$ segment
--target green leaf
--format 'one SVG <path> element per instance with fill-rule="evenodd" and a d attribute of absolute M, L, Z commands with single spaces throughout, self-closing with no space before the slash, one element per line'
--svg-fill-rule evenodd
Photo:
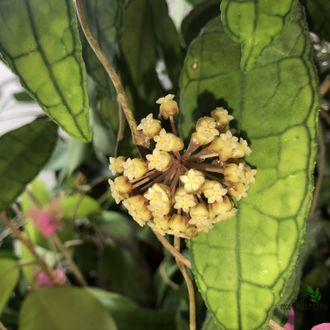
<path fill-rule="evenodd" d="M 37 120 L 30 124 L 5 134 L 0 139 L 0 175 L 1 179 L 0 190 L 0 210 L 4 208 L 9 204 L 14 201 L 17 196 L 23 191 L 25 187 L 39 172 L 50 156 L 57 140 L 57 129 L 55 125 L 50 122 L 41 120 Z"/>
<path fill-rule="evenodd" d="M 220 12 L 219 5 L 219 0 L 209 0 L 200 3 L 186 16 L 182 22 L 181 29 L 182 35 L 184 39 L 186 45 L 189 46 L 192 40 L 199 34 L 201 30 L 205 25 L 208 22 L 212 19 L 218 16 Z"/>
<path fill-rule="evenodd" d="M 308 293 L 311 295 L 314 295 L 314 291 L 312 287 L 308 286 L 306 288 Z"/>
<path fill-rule="evenodd" d="M 85 142 L 91 139 L 88 121 L 88 98 L 86 86 L 86 76 L 85 69 L 81 54 L 81 46 L 78 33 L 77 24 L 72 1 L 68 0 L 45 0 L 41 3 L 37 0 L 1 0 L 0 5 L 0 12 L 6 13 L 0 17 L 0 52 L 4 60 L 19 77 L 22 84 L 50 117 L 71 135 Z"/>
<path fill-rule="evenodd" d="M 80 194 L 75 194 L 65 198 L 61 201 L 61 205 L 63 212 L 63 219 L 72 219 L 88 217 L 97 214 L 101 212 L 100 206 L 96 200 L 88 196 Z"/>
<path fill-rule="evenodd" d="M 217 330 L 219 329 L 215 320 L 211 313 L 208 313 L 206 318 L 203 324 L 202 330 Z"/>
<path fill-rule="evenodd" d="M 121 1 L 117 0 L 110 0 L 92 1 L 84 0 L 83 3 L 84 11 L 90 28 L 93 35 L 98 41 L 98 43 L 112 65 L 116 65 L 116 58 L 119 52 L 118 46 L 119 30 L 121 26 L 123 6 Z M 106 72 L 85 39 L 84 38 L 83 49 L 83 53 L 88 73 L 93 79 L 102 89 L 105 94 L 110 95 L 113 99 L 114 87 Z M 113 100 L 117 100 L 115 96 Z"/>
<path fill-rule="evenodd" d="M 18 281 L 19 277 L 19 270 L 17 266 L 17 261 L 13 259 L 5 258 L 1 258 L 0 261 L 0 293 L 1 291 L 0 298 L 0 316 L 9 299 Z"/>
<path fill-rule="evenodd" d="M 240 68 L 241 46 L 230 39 L 223 29 L 218 19 L 209 24 L 201 35 L 192 45 L 187 56 L 181 82 L 181 94 L 182 131 L 186 137 L 202 111 L 207 114 L 216 106 L 227 106 L 237 120 L 238 132 L 247 136 L 251 144 L 252 154 L 246 161 L 257 168 L 256 184 L 251 185 L 248 197 L 239 202 L 237 216 L 216 226 L 207 234 L 201 234 L 191 242 L 194 274 L 199 288 L 210 310 L 224 329 L 233 328 L 254 329 L 265 325 L 273 309 L 279 302 L 286 282 L 294 268 L 305 233 L 305 223 L 312 195 L 312 175 L 314 166 L 317 98 L 317 83 L 310 57 L 310 43 L 300 8 L 296 7 L 290 15 L 293 19 L 270 45 L 264 49 L 253 70 L 244 73 Z"/>
<path fill-rule="evenodd" d="M 26 298 L 22 306 L 19 322 L 19 330 L 45 330 L 45 325 L 48 330 L 71 329 L 88 330 L 92 329 L 105 330 L 116 330 L 117 327 L 110 313 L 106 311 L 98 301 L 85 289 L 70 287 L 53 287 L 49 288 L 40 288 L 33 291 Z"/>
<path fill-rule="evenodd" d="M 30 102 L 34 102 L 34 100 L 30 95 L 30 94 L 23 90 L 23 91 L 13 93 L 13 95 L 14 99 L 18 102 L 26 103 Z"/>
<path fill-rule="evenodd" d="M 293 5 L 297 3 L 297 0 L 292 0 L 270 1 L 266 0 L 250 1 L 237 1 L 223 0 L 221 3 L 221 18 L 226 29 L 231 35 L 233 39 L 242 43 L 241 69 L 246 70 L 252 70 L 258 61 L 258 57 L 263 55 L 264 50 L 272 43 L 273 39 L 279 36 L 286 23 L 290 23 L 291 19 L 289 13 Z"/>
<path fill-rule="evenodd" d="M 327 0 L 302 0 L 301 2 L 303 3 L 306 9 L 307 20 L 308 20 L 310 30 L 319 35 L 323 39 L 330 41 L 330 27 L 329 23 L 330 11 L 330 2 Z"/>
<path fill-rule="evenodd" d="M 178 33 L 174 24 L 172 20 L 168 14 L 168 8 L 167 4 L 165 0 L 152 0 L 150 3 L 152 7 L 154 23 L 155 31 L 156 42 L 159 44 L 162 51 L 162 56 L 165 62 L 168 72 L 170 79 L 176 88 L 179 82 L 179 77 L 183 62 L 183 55 L 179 37 Z"/>
<path fill-rule="evenodd" d="M 108 292 L 98 289 L 86 289 L 97 298 L 100 302 L 111 314 L 115 320 L 120 330 L 156 330 L 154 329 L 164 330 L 175 329 L 174 313 L 160 310 L 153 310 L 140 307 L 124 296 L 114 293 Z"/>

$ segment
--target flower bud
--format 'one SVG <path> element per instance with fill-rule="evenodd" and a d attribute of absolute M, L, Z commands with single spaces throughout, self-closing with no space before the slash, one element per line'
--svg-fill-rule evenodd
<path fill-rule="evenodd" d="M 217 217 L 217 216 L 225 214 L 229 212 L 233 209 L 233 204 L 229 197 L 228 196 L 224 196 L 222 201 L 221 201 L 211 204 L 208 206 L 210 217 L 213 218 Z"/>
<path fill-rule="evenodd" d="M 214 136 L 212 135 L 203 134 L 200 132 L 194 132 L 191 137 L 194 143 L 198 145 L 204 145 L 208 144 L 214 140 Z"/>
<path fill-rule="evenodd" d="M 234 117 L 228 114 L 228 111 L 222 107 L 217 107 L 216 109 L 211 112 L 211 116 L 216 120 L 216 124 L 219 129 L 221 129 L 225 128 L 229 126 L 230 121 L 234 119 Z"/>
<path fill-rule="evenodd" d="M 244 180 L 244 165 L 241 163 L 237 165 L 238 164 L 232 163 L 230 163 L 225 165 L 223 171 L 224 177 L 226 182 L 233 183 L 243 182 Z"/>
<path fill-rule="evenodd" d="M 231 196 L 236 198 L 236 200 L 240 200 L 242 197 L 246 197 L 247 196 L 247 192 L 248 186 L 240 182 L 236 182 L 238 183 L 233 183 L 232 185 L 228 187 L 228 192 Z"/>
<path fill-rule="evenodd" d="M 112 157 L 109 158 L 110 164 L 109 168 L 113 175 L 120 174 L 121 174 L 124 172 L 123 163 L 125 162 L 126 158 L 122 156 L 120 156 L 116 158 Z"/>
<path fill-rule="evenodd" d="M 171 218 L 169 222 L 169 226 L 175 235 L 178 235 L 185 232 L 187 228 L 188 221 L 187 217 L 178 214 L 174 214 Z"/>
<path fill-rule="evenodd" d="M 209 212 L 207 207 L 205 203 L 200 203 L 194 207 L 190 209 L 190 213 L 191 219 L 190 218 L 189 223 L 190 225 L 194 225 L 196 226 L 198 230 L 202 231 L 207 232 L 212 228 L 212 220 L 209 216 Z"/>
<path fill-rule="evenodd" d="M 146 162 L 139 158 L 130 159 L 129 157 L 123 164 L 124 171 L 124 175 L 128 177 L 129 180 L 138 179 L 142 177 L 148 170 L 148 168 Z"/>
<path fill-rule="evenodd" d="M 148 137 L 151 138 L 152 138 L 160 132 L 161 128 L 161 123 L 159 120 L 153 119 L 153 115 L 151 114 L 150 114 L 146 116 L 148 117 L 142 119 L 140 124 L 137 127 L 138 130 L 142 130 L 143 134 Z"/>
<path fill-rule="evenodd" d="M 153 223 L 152 227 L 158 232 L 163 235 L 165 235 L 166 232 L 169 228 L 169 224 L 170 216 L 166 215 L 164 216 L 158 216 L 153 219 Z"/>
<path fill-rule="evenodd" d="M 132 186 L 130 182 L 129 182 L 127 177 L 125 176 L 120 176 L 114 179 L 114 183 L 118 192 L 122 194 L 127 194 L 131 192 L 132 190 Z"/>
<path fill-rule="evenodd" d="M 174 116 L 177 112 L 178 114 L 179 110 L 177 102 L 173 100 L 175 95 L 169 94 L 164 97 L 159 98 L 156 102 L 158 104 L 160 104 L 160 117 L 167 119 L 171 116 Z"/>
<path fill-rule="evenodd" d="M 150 220 L 152 216 L 151 213 L 147 207 L 145 198 L 141 195 L 137 195 L 124 199 L 123 204 L 128 211 L 128 212 L 137 223 L 141 226 L 143 226 L 146 222 Z"/>

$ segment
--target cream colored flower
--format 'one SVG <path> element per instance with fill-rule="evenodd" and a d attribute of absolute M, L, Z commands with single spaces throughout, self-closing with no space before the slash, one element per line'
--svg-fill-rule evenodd
<path fill-rule="evenodd" d="M 169 222 L 169 226 L 173 234 L 179 236 L 186 231 L 188 223 L 188 218 L 184 216 L 178 214 L 174 214 L 171 218 Z"/>
<path fill-rule="evenodd" d="M 174 101 L 174 96 L 173 94 L 169 94 L 164 97 L 159 98 L 156 102 L 158 104 L 160 104 L 160 116 L 164 118 L 164 119 L 168 119 L 170 116 L 174 116 L 175 114 L 179 112 L 179 110 L 178 105 L 176 101 Z"/>
<path fill-rule="evenodd" d="M 228 196 L 225 196 L 222 201 L 221 201 L 211 204 L 208 206 L 209 212 L 210 217 L 212 218 L 214 223 L 224 220 L 235 215 L 236 211 L 232 202 Z"/>
<path fill-rule="evenodd" d="M 248 186 L 241 182 L 236 182 L 238 183 L 233 183 L 229 186 L 228 187 L 228 192 L 231 196 L 236 198 L 237 201 L 244 197 L 248 196 L 247 195 Z"/>
<path fill-rule="evenodd" d="M 156 149 L 162 150 L 168 152 L 177 152 L 183 149 L 184 148 L 184 144 L 182 140 L 178 137 L 171 133 L 167 133 L 163 128 L 160 132 L 160 134 L 154 137 L 154 141 L 156 142 Z"/>
<path fill-rule="evenodd" d="M 109 168 L 113 175 L 120 174 L 121 174 L 124 172 L 123 163 L 125 162 L 126 158 L 122 156 L 120 156 L 116 158 L 112 157 L 109 158 L 110 165 Z"/>
<path fill-rule="evenodd" d="M 141 159 L 137 158 L 130 159 L 129 157 L 123 164 L 124 171 L 124 175 L 128 177 L 129 180 L 138 179 L 142 177 L 148 170 L 147 163 Z"/>
<path fill-rule="evenodd" d="M 214 118 L 206 116 L 199 118 L 196 124 L 196 131 L 199 133 L 212 140 L 214 139 L 214 137 L 219 135 L 219 131 L 216 128 L 216 122 Z"/>
<path fill-rule="evenodd" d="M 181 187 L 179 188 L 178 188 L 175 194 L 174 199 L 175 202 L 174 207 L 176 209 L 181 209 L 185 212 L 187 213 L 191 207 L 194 207 L 197 203 L 196 197 L 194 195 L 190 194 L 189 194 L 184 190 L 185 189 Z"/>
<path fill-rule="evenodd" d="M 158 149 L 154 149 L 152 154 L 150 154 L 146 155 L 146 159 L 148 160 L 148 166 L 149 170 L 155 169 L 159 171 L 165 171 L 168 167 L 172 159 L 171 155 L 165 151 L 160 150 Z"/>
<path fill-rule="evenodd" d="M 162 216 L 166 215 L 170 212 L 171 208 L 171 204 L 169 187 L 164 184 L 162 184 L 154 183 L 148 190 L 144 195 L 144 196 L 149 202 L 148 209 L 154 214 L 152 215 Z"/>
<path fill-rule="evenodd" d="M 190 209 L 190 215 L 191 219 L 189 220 L 189 224 L 191 225 L 195 225 L 199 230 L 207 232 L 208 231 L 212 228 L 212 222 L 210 218 L 209 213 L 207 206 L 203 203 L 199 203 L 194 207 Z"/>
<path fill-rule="evenodd" d="M 150 220 L 152 216 L 151 213 L 147 207 L 145 198 L 141 195 L 137 195 L 124 199 L 123 204 L 128 211 L 128 212 L 137 223 L 141 226 L 143 226 L 146 222 Z"/>
<path fill-rule="evenodd" d="M 219 129 L 227 127 L 229 125 L 230 121 L 234 119 L 234 117 L 228 114 L 228 111 L 222 107 L 217 107 L 216 109 L 211 112 L 211 115 L 216 121 L 217 126 Z"/>
<path fill-rule="evenodd" d="M 206 180 L 204 184 L 201 189 L 201 190 L 206 198 L 208 199 L 208 203 L 213 203 L 219 201 L 221 201 L 223 196 L 227 193 L 227 191 L 218 181 L 212 180 Z"/>
<path fill-rule="evenodd" d="M 127 198 L 129 193 L 131 192 L 132 188 L 131 184 L 128 182 L 128 178 L 124 176 L 120 176 L 116 178 L 115 177 L 114 181 L 110 179 L 108 180 L 113 198 L 114 198 L 116 203 L 119 204 L 123 199 Z"/>
<path fill-rule="evenodd" d="M 193 193 L 198 191 L 204 183 L 205 182 L 205 178 L 203 173 L 199 171 L 194 169 L 189 169 L 185 174 L 185 175 L 180 176 L 180 180 L 184 183 L 184 190 L 189 193 Z"/>
<path fill-rule="evenodd" d="M 158 216 L 153 219 L 153 223 L 151 224 L 150 222 L 150 226 L 153 228 L 159 233 L 164 236 L 169 228 L 169 224 L 170 216 L 166 215 L 164 216 Z"/>
<path fill-rule="evenodd" d="M 140 123 L 137 127 L 138 130 L 142 130 L 143 134 L 148 137 L 152 138 L 160 132 L 161 128 L 161 124 L 160 120 L 153 119 L 153 115 L 151 114 L 150 114 L 146 116 L 148 117 L 142 119 Z"/>

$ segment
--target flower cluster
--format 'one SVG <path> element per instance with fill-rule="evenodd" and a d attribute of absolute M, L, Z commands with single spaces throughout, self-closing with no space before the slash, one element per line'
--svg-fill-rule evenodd
<path fill-rule="evenodd" d="M 233 118 L 225 108 L 217 108 L 211 112 L 211 116 L 201 117 L 196 124 L 196 131 L 192 133 L 189 145 L 185 148 L 183 140 L 178 136 L 173 116 L 180 111 L 173 95 L 167 95 L 156 102 L 160 104 L 159 119 L 170 120 L 171 132 L 167 131 L 163 128 L 160 120 L 155 119 L 151 113 L 138 124 L 138 129 L 150 140 L 152 149 L 145 159 L 120 157 L 110 159 L 110 169 L 113 175 L 120 175 L 109 181 L 112 194 L 117 204 L 122 202 L 134 220 L 141 226 L 147 224 L 162 235 L 169 234 L 185 238 L 190 238 L 195 236 L 201 231 L 207 232 L 217 223 L 233 216 L 236 211 L 234 203 L 247 195 L 250 184 L 254 182 L 256 170 L 252 169 L 242 160 L 252 152 L 245 139 L 235 137 L 229 129 L 230 122 Z"/>

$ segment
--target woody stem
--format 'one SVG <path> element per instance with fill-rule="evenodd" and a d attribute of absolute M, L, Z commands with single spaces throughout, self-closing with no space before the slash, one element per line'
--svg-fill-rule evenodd
<path fill-rule="evenodd" d="M 112 66 L 103 52 L 97 40 L 93 36 L 91 32 L 83 10 L 82 0 L 75 0 L 77 15 L 83 32 L 90 46 L 106 71 L 112 81 L 114 86 L 117 93 L 118 101 L 124 113 L 126 118 L 132 134 L 133 142 L 137 145 L 145 147 L 149 147 L 149 142 L 137 128 L 137 124 L 131 108 L 130 109 L 129 101 L 122 83 L 120 77 Z"/>

